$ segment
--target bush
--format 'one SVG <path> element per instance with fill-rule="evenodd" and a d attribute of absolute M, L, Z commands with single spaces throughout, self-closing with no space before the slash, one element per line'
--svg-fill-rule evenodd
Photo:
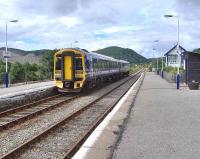
<path fill-rule="evenodd" d="M 54 54 L 59 50 L 55 50 L 44 53 L 41 62 L 41 64 L 33 64 L 27 63 L 23 64 L 18 62 L 12 63 L 9 62 L 8 64 L 8 68 L 10 83 L 24 82 L 31 81 L 43 80 L 48 79 L 52 79 L 53 73 L 53 58 Z M 4 62 L 0 60 L 0 84 L 4 83 L 3 82 L 3 75 L 5 71 L 5 64 Z"/>
<path fill-rule="evenodd" d="M 11 83 L 15 83 L 19 82 L 24 81 L 25 75 L 24 71 L 24 67 L 23 64 L 22 64 L 18 62 L 15 62 L 17 63 L 13 63 L 11 66 L 10 71 L 9 75 L 10 73 L 10 81 Z"/>
<path fill-rule="evenodd" d="M 1 60 L 0 63 L 0 84 L 4 83 L 3 82 L 3 74 L 5 71 L 5 66 L 3 62 Z"/>
<path fill-rule="evenodd" d="M 37 75 L 38 68 L 39 68 L 37 64 L 33 64 L 25 63 L 24 66 L 24 77 L 25 81 L 35 81 L 39 80 L 38 76 Z"/>
<path fill-rule="evenodd" d="M 164 71 L 172 74 L 175 75 L 177 74 L 177 67 L 174 67 L 168 66 L 164 68 Z M 184 69 L 182 65 L 179 70 L 180 72 L 180 74 L 184 74 Z"/>
<path fill-rule="evenodd" d="M 130 72 L 134 73 L 142 69 L 143 68 L 148 68 L 149 66 L 149 64 L 132 64 L 130 67 Z"/>

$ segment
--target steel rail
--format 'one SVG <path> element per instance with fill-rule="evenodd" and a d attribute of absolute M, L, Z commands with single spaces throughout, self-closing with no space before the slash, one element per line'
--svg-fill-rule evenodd
<path fill-rule="evenodd" d="M 136 78 L 134 82 L 132 83 L 130 87 L 127 88 L 127 89 L 114 104 L 111 106 L 99 117 L 98 118 L 94 123 L 82 136 L 73 146 L 72 144 L 72 148 L 66 153 L 65 154 L 63 158 L 65 159 L 69 159 L 73 157 L 74 154 L 78 151 L 82 144 L 86 141 L 89 136 L 94 130 L 103 120 L 108 114 L 108 113 L 112 111 L 112 110 L 120 100 L 127 92 L 134 84 L 139 78 L 140 77 Z"/>
<path fill-rule="evenodd" d="M 90 107 L 103 98 L 125 83 L 133 78 L 141 72 L 142 71 L 139 71 L 133 75 L 129 78 L 121 83 L 117 86 L 106 93 L 104 94 L 100 97 L 92 102 L 88 104 L 84 107 L 80 109 L 75 112 L 70 114 L 69 116 L 65 118 L 60 120 L 56 123 L 50 127 L 46 129 L 40 133 L 36 135 L 30 139 L 26 141 L 26 142 L 12 150 L 6 154 L 4 156 L 0 157 L 0 159 L 7 159 L 14 158 L 22 151 L 23 151 L 28 148 L 33 144 L 40 140 L 44 137 L 46 136 L 51 132 L 60 126 L 61 126 L 65 123 L 71 120 L 75 117 L 79 115 L 82 112 Z M 71 152 L 67 154 L 72 154 L 72 151 L 69 151 Z"/>
<path fill-rule="evenodd" d="M 78 97 L 78 95 L 74 95 L 76 96 L 73 96 L 62 101 L 55 104 L 50 105 L 43 108 L 41 108 L 32 112 L 29 112 L 28 114 L 13 120 L 9 121 L 4 124 L 0 125 L 0 131 L 7 129 L 15 125 L 23 122 L 36 116 L 37 115 L 39 115 L 47 111 L 55 108 L 60 106 L 73 100 Z M 31 107 L 29 107 L 29 105 L 22 106 L 24 107 L 20 109 L 17 109 L 17 111 L 13 110 L 14 111 L 10 110 L 9 113 L 10 114 L 15 113 L 31 108 L 37 107 L 37 105 L 44 103 L 49 100 L 53 101 L 54 100 L 57 98 L 62 97 L 62 95 L 56 95 L 51 98 L 47 98 L 43 100 L 41 100 L 37 102 L 31 103 Z"/>
<path fill-rule="evenodd" d="M 38 101 L 37 101 L 27 104 L 14 108 L 7 110 L 6 110 L 2 112 L 0 112 L 0 118 L 13 113 L 20 111 L 24 109 L 30 108 L 36 106 L 34 105 L 42 104 L 44 102 L 52 100 L 55 98 L 63 96 L 60 94 L 57 95 L 53 96 L 45 98 L 46 99 L 42 99 Z"/>

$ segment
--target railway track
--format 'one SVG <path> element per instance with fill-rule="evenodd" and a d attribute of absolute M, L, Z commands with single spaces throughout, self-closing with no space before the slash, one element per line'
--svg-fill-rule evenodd
<path fill-rule="evenodd" d="M 69 96 L 67 97 L 62 95 L 62 94 L 58 94 L 60 95 L 57 95 L 40 100 L 32 103 L 21 106 L 16 108 L 1 112 L 0 115 L 0 131 L 4 130 L 10 127 L 23 122 L 40 114 L 51 109 L 53 109 L 62 105 L 78 97 L 79 96 Z"/>
<path fill-rule="evenodd" d="M 81 108 L 73 112 L 64 118 L 58 121 L 52 125 L 36 135 L 32 137 L 28 140 L 22 144 L 10 151 L 0 158 L 2 159 L 11 158 L 43 158 L 41 159 L 48 158 L 70 158 L 77 150 L 80 146 L 95 128 L 104 118 L 112 109 L 115 105 L 140 76 L 140 73 L 138 73 L 124 81 L 113 88 L 88 104 Z"/>

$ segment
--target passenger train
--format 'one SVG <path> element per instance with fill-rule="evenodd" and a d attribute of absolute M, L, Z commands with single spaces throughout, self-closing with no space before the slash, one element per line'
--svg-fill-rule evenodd
<path fill-rule="evenodd" d="M 74 48 L 66 48 L 68 49 L 63 49 L 54 54 L 54 79 L 59 92 L 79 92 L 85 88 L 89 88 L 93 87 L 99 83 L 103 81 L 104 81 L 121 77 L 129 74 L 129 62 L 112 58 L 113 57 L 106 56 L 92 52 L 90 52 L 84 49 Z"/>

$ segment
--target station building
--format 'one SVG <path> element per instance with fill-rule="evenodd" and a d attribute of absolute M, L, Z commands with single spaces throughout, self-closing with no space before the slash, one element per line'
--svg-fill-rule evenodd
<path fill-rule="evenodd" d="M 166 66 L 177 67 L 178 67 L 179 62 L 178 61 L 177 45 L 174 46 L 174 47 L 170 49 L 167 53 L 164 54 L 165 58 L 165 62 Z M 182 46 L 179 45 L 179 52 L 181 56 L 181 66 L 185 65 L 184 64 L 184 54 L 182 53 L 186 52 L 186 48 L 185 50 Z"/>
<path fill-rule="evenodd" d="M 193 81 L 200 82 L 200 54 L 195 52 L 187 52 L 187 51 L 182 54 L 184 54 L 185 74 L 185 82 L 188 83 Z"/>
<path fill-rule="evenodd" d="M 193 81 L 200 82 L 200 55 L 199 53 L 186 51 L 187 50 L 182 47 L 183 46 L 179 46 L 180 59 L 180 63 L 179 64 L 177 49 L 177 45 L 176 45 L 168 51 L 164 56 L 165 56 L 165 65 L 168 66 L 174 67 L 178 67 L 178 65 L 183 66 L 184 70 L 184 74 L 183 76 L 185 84 Z"/>

